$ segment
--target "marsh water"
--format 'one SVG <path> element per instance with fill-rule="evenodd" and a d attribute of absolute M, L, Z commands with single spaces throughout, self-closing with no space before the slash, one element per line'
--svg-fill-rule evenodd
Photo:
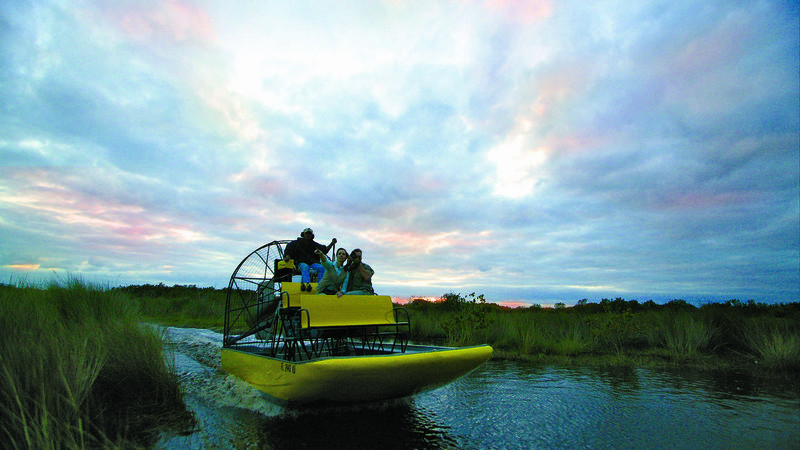
<path fill-rule="evenodd" d="M 491 361 L 469 375 L 445 387 L 406 399 L 355 406 L 287 408 L 271 404 L 245 383 L 218 370 L 220 335 L 206 330 L 169 329 L 176 369 L 187 389 L 187 402 L 198 418 L 198 430 L 188 436 L 164 436 L 157 448 L 380 448 L 387 449 L 464 448 L 468 449 L 599 448 L 800 448 L 800 394 L 796 384 L 755 377 L 745 373 L 617 368 L 560 367 L 501 361 Z"/>

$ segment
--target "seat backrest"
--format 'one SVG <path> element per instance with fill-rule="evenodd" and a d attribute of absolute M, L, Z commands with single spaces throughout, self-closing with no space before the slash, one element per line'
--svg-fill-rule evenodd
<path fill-rule="evenodd" d="M 279 282 L 288 281 L 290 282 L 295 269 L 294 265 L 293 260 L 285 261 L 282 259 L 274 259 L 274 275 L 273 280 Z"/>
<path fill-rule="evenodd" d="M 392 325 L 396 323 L 393 304 L 390 296 L 360 295 L 348 295 L 340 298 L 334 295 L 310 295 L 306 293 L 298 292 L 293 295 L 284 295 L 283 302 L 284 307 L 291 306 L 307 310 L 308 314 L 302 313 L 301 321 L 303 328 L 378 325 Z"/>

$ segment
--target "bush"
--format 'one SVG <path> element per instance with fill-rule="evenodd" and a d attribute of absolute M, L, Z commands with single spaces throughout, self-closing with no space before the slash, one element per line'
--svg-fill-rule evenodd
<path fill-rule="evenodd" d="M 630 309 L 623 312 L 617 312 L 610 309 L 603 313 L 590 316 L 587 321 L 594 339 L 596 339 L 599 345 L 612 347 L 618 355 L 621 354 L 624 347 L 633 343 L 640 335 L 640 328 L 634 319 L 634 315 Z"/>
<path fill-rule="evenodd" d="M 441 324 L 447 335 L 448 345 L 458 346 L 478 344 L 484 340 L 490 322 L 489 315 L 489 310 L 483 295 L 476 296 L 472 293 L 462 298 L 460 294 L 445 294 L 444 302 L 447 313 L 444 317 Z"/>

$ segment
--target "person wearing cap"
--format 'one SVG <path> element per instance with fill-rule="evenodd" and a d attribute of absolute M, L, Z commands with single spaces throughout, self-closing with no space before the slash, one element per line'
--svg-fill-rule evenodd
<path fill-rule="evenodd" d="M 310 275 L 311 268 L 317 271 L 317 280 L 322 280 L 324 275 L 325 269 L 320 263 L 319 256 L 314 252 L 319 249 L 323 254 L 327 254 L 330 249 L 336 244 L 337 241 L 335 237 L 327 247 L 314 241 L 314 234 L 312 228 L 305 228 L 298 239 L 289 243 L 284 250 L 284 261 L 293 260 L 301 272 L 301 291 L 312 291 L 310 284 L 311 280 Z"/>

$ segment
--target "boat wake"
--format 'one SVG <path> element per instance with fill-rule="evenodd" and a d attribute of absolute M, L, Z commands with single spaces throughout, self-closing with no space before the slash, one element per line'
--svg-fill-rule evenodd
<path fill-rule="evenodd" d="M 244 381 L 221 370 L 220 350 L 221 352 L 222 335 L 207 329 L 177 328 L 171 327 L 166 329 L 166 347 L 172 354 L 175 371 L 184 387 L 188 397 L 192 397 L 211 408 L 224 408 L 228 407 L 241 408 L 268 416 L 273 416 L 287 412 L 283 408 L 268 401 L 260 392 Z"/>
<path fill-rule="evenodd" d="M 210 448 L 248 447 L 252 445 L 278 448 L 294 446 L 317 448 L 331 447 L 332 442 L 355 442 L 354 447 L 372 447 L 380 444 L 387 449 L 386 442 L 402 442 L 401 448 L 458 448 L 457 441 L 451 437 L 447 428 L 437 424 L 435 419 L 422 408 L 415 407 L 412 399 L 406 398 L 347 405 L 307 405 L 299 408 L 274 404 L 248 383 L 221 370 L 221 351 L 222 335 L 208 329 L 169 328 L 165 329 L 165 347 L 184 388 L 187 406 L 193 411 L 197 420 L 195 432 L 188 435 L 166 435 L 155 445 L 157 449 Z"/>

